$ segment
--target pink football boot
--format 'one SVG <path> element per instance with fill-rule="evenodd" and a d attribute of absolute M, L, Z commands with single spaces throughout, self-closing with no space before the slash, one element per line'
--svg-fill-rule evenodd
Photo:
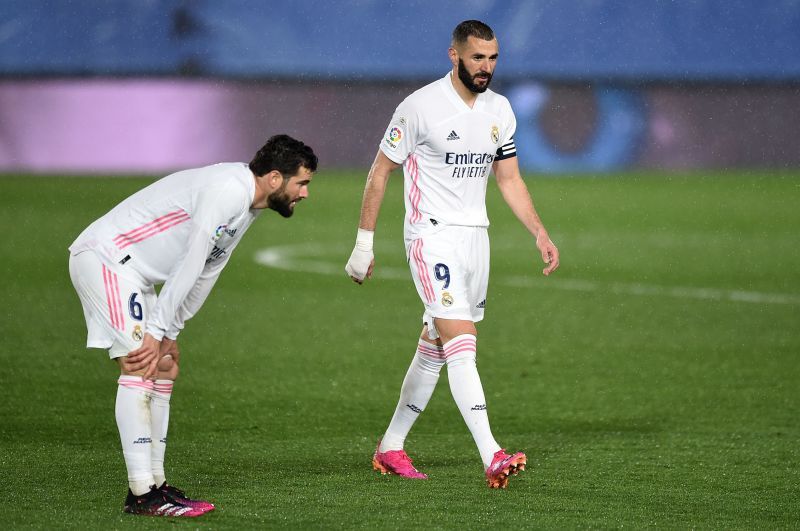
<path fill-rule="evenodd" d="M 389 474 L 395 474 L 405 478 L 416 479 L 428 479 L 427 475 L 416 470 L 412 463 L 411 458 L 406 454 L 404 450 L 394 450 L 381 453 L 379 450 L 380 446 L 380 440 L 372 459 L 373 469 L 379 471 L 384 475 Z"/>
<path fill-rule="evenodd" d="M 494 454 L 492 462 L 486 471 L 486 477 L 489 488 L 506 488 L 508 481 L 510 475 L 515 475 L 520 471 L 524 471 L 527 459 L 524 453 L 518 452 L 512 455 L 506 454 L 504 449 L 501 449 Z"/>

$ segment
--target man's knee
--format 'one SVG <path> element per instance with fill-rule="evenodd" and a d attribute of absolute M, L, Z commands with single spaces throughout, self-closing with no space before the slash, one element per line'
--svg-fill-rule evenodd
<path fill-rule="evenodd" d="M 171 355 L 166 355 L 160 359 L 157 365 L 156 379 L 166 379 L 175 380 L 177 377 L 179 372 L 179 368 L 178 364 Z M 123 356 L 116 358 L 122 375 L 143 376 L 145 372 L 145 369 L 141 369 L 137 371 L 130 372 L 125 369 L 123 361 L 126 358 Z"/>
<path fill-rule="evenodd" d="M 434 318 L 434 323 L 440 337 L 442 344 L 446 344 L 452 339 L 461 335 L 468 334 L 477 337 L 477 331 L 474 322 L 465 320 L 446 319 Z"/>
<path fill-rule="evenodd" d="M 176 380 L 179 370 L 178 363 L 171 355 L 167 354 L 160 359 L 157 365 L 157 377 L 160 379 L 165 379 Z"/>
<path fill-rule="evenodd" d="M 176 364 L 174 360 L 171 355 L 164 355 L 159 361 L 157 365 L 158 372 L 163 372 L 170 371 Z"/>

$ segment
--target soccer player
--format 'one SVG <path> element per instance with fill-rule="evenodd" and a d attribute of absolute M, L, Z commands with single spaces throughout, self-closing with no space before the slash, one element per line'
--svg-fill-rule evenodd
<path fill-rule="evenodd" d="M 489 425 L 486 402 L 476 365 L 476 323 L 484 318 L 489 270 L 489 248 L 485 196 L 489 173 L 493 171 L 502 196 L 518 219 L 532 235 L 546 265 L 542 273 L 549 275 L 559 266 L 559 254 L 537 214 L 519 170 L 513 137 L 517 121 L 506 98 L 488 90 L 498 57 L 498 43 L 491 28 L 478 20 L 467 20 L 455 27 L 448 53 L 453 68 L 447 75 L 409 95 L 397 108 L 381 142 L 365 186 L 356 245 L 344 270 L 359 284 L 371 276 L 374 268 L 373 237 L 389 174 L 403 165 L 405 205 L 404 237 L 411 274 L 424 307 L 423 325 L 416 352 L 403 382 L 397 408 L 373 456 L 373 467 L 384 474 L 391 473 L 407 478 L 426 479 L 426 475 L 417 470 L 404 450 L 405 438 L 432 395 L 442 367 L 447 364 L 451 393 L 479 449 L 489 487 L 505 489 L 509 476 L 525 468 L 526 456 L 520 452 L 506 453 L 494 439 Z"/>
<path fill-rule="evenodd" d="M 180 354 L 176 338 L 186 323 L 201 307 L 242 236 L 266 207 L 290 218 L 297 203 L 308 197 L 308 187 L 319 161 L 311 148 L 285 134 L 271 137 L 249 163 L 225 163 L 173 173 L 130 196 L 85 229 L 70 247 L 69 273 L 82 305 L 88 330 L 87 347 L 108 349 L 110 359 L 116 359 L 120 367 L 115 412 L 130 486 L 123 511 L 135 514 L 192 517 L 213 510 L 214 504 L 190 498 L 166 481 L 164 465 L 171 392 L 179 370 Z M 162 284 L 162 289 L 157 296 L 154 286 Z"/>

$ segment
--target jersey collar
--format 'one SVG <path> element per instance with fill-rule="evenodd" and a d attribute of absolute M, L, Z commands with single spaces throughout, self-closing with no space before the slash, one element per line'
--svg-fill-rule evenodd
<path fill-rule="evenodd" d="M 467 105 L 460 96 L 453 85 L 452 78 L 452 70 L 446 74 L 442 80 L 444 90 L 448 97 L 454 104 L 458 108 L 464 111 L 476 111 L 480 110 L 484 107 L 485 93 L 479 93 L 472 108 Z"/>

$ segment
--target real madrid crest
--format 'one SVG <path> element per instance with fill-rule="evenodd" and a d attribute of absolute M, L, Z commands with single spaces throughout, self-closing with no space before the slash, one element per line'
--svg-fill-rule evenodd
<path fill-rule="evenodd" d="M 441 302 L 443 306 L 448 307 L 452 306 L 453 302 L 454 302 L 453 297 L 448 293 L 450 292 L 443 292 L 442 295 Z"/>
<path fill-rule="evenodd" d="M 135 325 L 133 330 L 132 333 L 132 338 L 136 341 L 142 341 L 144 335 L 140 326 L 139 325 Z"/>
<path fill-rule="evenodd" d="M 493 143 L 497 144 L 499 141 L 499 128 L 495 125 L 493 125 L 491 129 L 491 138 Z"/>

